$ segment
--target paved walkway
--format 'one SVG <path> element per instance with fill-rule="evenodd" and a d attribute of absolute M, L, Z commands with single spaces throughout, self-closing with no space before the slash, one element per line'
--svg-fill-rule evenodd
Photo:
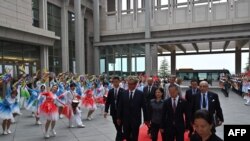
<path fill-rule="evenodd" d="M 68 128 L 68 122 L 65 118 L 58 121 L 56 126 L 57 136 L 49 138 L 47 141 L 114 141 L 115 135 L 115 130 L 110 116 L 106 119 L 99 115 L 101 111 L 96 111 L 94 117 L 93 121 L 87 121 L 85 120 L 87 112 L 83 110 L 83 121 L 87 128 Z M 11 131 L 14 133 L 7 135 L 0 135 L 0 141 L 45 141 L 43 137 L 43 130 L 44 126 L 39 126 L 35 125 L 35 119 L 31 117 L 31 113 L 26 111 L 22 111 L 23 115 L 16 118 L 17 123 L 11 125 Z M 224 115 L 225 120 L 225 124 L 250 124 L 249 116 L 250 114 L 250 106 L 245 106 L 244 103 L 245 101 L 238 95 L 232 92 L 230 92 L 229 98 L 225 98 L 223 94 L 217 89 L 212 90 L 216 92 L 220 95 L 219 96 Z M 217 128 L 217 134 L 223 139 L 223 126 Z M 2 133 L 2 129 L 0 129 L 0 133 Z"/>

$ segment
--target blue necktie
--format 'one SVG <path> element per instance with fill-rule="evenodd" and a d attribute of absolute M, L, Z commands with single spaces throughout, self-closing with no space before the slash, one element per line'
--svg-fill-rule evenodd
<path fill-rule="evenodd" d="M 203 94 L 203 100 L 202 107 L 205 108 L 206 108 L 206 105 L 205 94 Z"/>

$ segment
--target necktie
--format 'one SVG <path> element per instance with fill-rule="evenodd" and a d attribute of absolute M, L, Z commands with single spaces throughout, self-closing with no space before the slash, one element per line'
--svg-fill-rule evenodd
<path fill-rule="evenodd" d="M 205 94 L 203 94 L 203 100 L 202 107 L 205 108 L 206 108 L 206 105 Z"/>
<path fill-rule="evenodd" d="M 176 99 L 174 97 L 173 102 L 173 110 L 175 113 L 176 107 Z"/>
<path fill-rule="evenodd" d="M 114 89 L 115 93 L 114 91 L 114 96 L 116 100 L 117 98 L 117 89 Z"/>
<path fill-rule="evenodd" d="M 132 101 L 133 97 L 133 92 L 130 92 L 130 95 L 129 100 Z"/>
<path fill-rule="evenodd" d="M 192 92 L 193 92 L 194 95 L 195 93 L 195 89 L 194 88 Z"/>
<path fill-rule="evenodd" d="M 151 86 L 148 87 L 148 91 L 150 94 L 151 90 Z"/>

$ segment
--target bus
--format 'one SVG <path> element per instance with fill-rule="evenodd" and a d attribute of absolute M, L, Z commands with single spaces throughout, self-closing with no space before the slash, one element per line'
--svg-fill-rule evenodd
<path fill-rule="evenodd" d="M 226 69 L 213 69 L 199 70 L 195 70 L 191 68 L 186 68 L 188 69 L 180 69 L 176 71 L 176 76 L 182 79 L 183 80 L 190 80 L 194 79 L 198 81 L 200 81 L 204 80 L 209 82 L 209 83 L 213 81 L 219 81 L 220 79 L 220 77 L 224 76 L 231 77 L 230 71 Z"/>

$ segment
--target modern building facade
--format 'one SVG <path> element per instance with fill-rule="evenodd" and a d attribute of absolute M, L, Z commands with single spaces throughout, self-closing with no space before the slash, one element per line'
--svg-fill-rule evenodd
<path fill-rule="evenodd" d="M 93 39 L 93 1 L 89 0 L 9 0 L 11 1 L 4 0 L 0 2 L 0 51 L 0 74 L 4 73 L 5 69 L 11 70 L 12 75 L 16 77 L 21 73 L 19 67 L 23 65 L 27 74 L 33 74 L 42 69 L 46 69 L 53 72 L 64 72 L 68 71 L 80 73 L 93 72 L 93 67 L 87 67 L 86 62 L 93 60 L 94 56 L 92 55 Z"/>
<path fill-rule="evenodd" d="M 24 65 L 26 73 L 33 74 L 38 70 L 46 68 L 50 71 L 58 73 L 59 72 L 71 71 L 80 74 L 98 74 L 102 73 L 111 74 L 126 75 L 146 72 L 146 74 L 151 75 L 157 74 L 157 56 L 171 56 L 171 72 L 174 73 L 176 68 L 176 55 L 181 55 L 221 53 L 235 53 L 236 57 L 236 73 L 239 73 L 241 69 L 241 52 L 249 52 L 250 26 L 250 0 L 0 0 L 0 74 L 4 73 L 6 68 L 11 70 L 14 77 L 20 75 L 19 66 Z"/>

